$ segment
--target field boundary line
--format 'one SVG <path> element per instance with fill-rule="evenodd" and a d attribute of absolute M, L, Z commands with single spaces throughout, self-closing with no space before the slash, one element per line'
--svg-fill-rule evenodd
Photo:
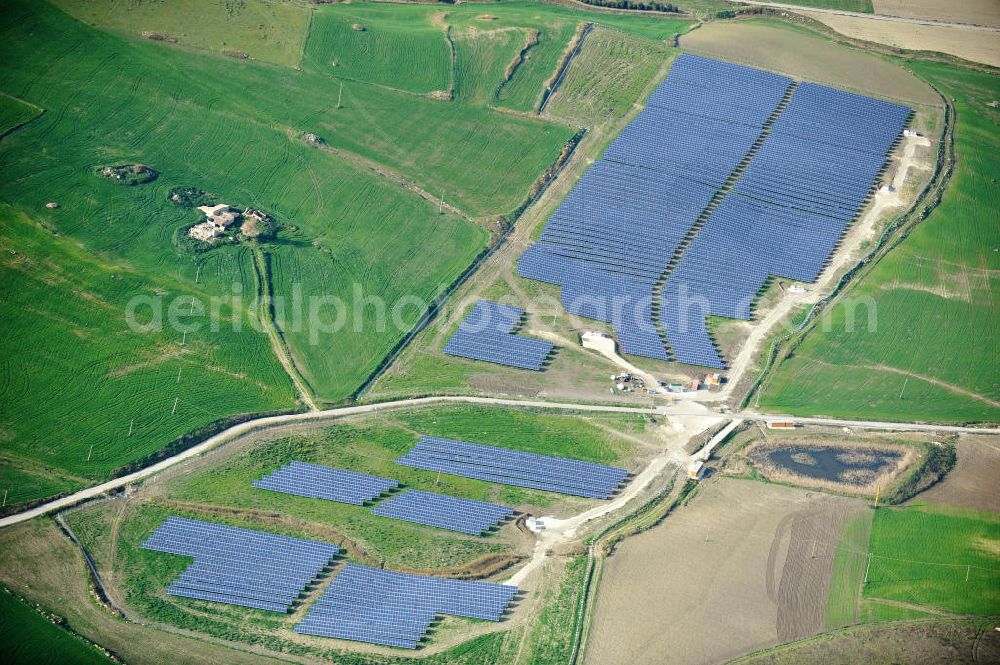
<path fill-rule="evenodd" d="M 543 85 L 542 98 L 537 110 L 538 116 L 544 112 L 551 97 L 557 92 L 571 65 L 581 50 L 587 37 L 593 28 L 594 23 L 589 21 L 582 23 L 574 37 L 566 46 L 569 50 L 558 65 L 553 78 L 550 77 L 551 85 L 547 80 Z"/>
<path fill-rule="evenodd" d="M 794 641 L 772 647 L 754 650 L 728 662 L 727 665 L 740 665 L 758 662 L 759 657 L 769 654 L 785 654 L 797 647 L 821 643 L 836 637 L 842 637 L 858 635 L 879 627 L 885 627 L 889 622 L 882 622 L 874 624 L 859 624 L 834 630 L 828 630 Z M 983 623 L 984 617 L 973 617 L 969 616 L 955 619 L 937 618 L 924 618 L 896 621 L 890 622 L 894 625 L 914 625 L 943 622 L 962 625 L 979 625 Z"/>
<path fill-rule="evenodd" d="M 309 8 L 308 15 L 308 20 L 305 29 L 305 33 L 302 41 L 302 45 L 295 68 L 301 70 L 304 62 L 308 47 L 308 44 L 311 36 L 315 13 L 314 8 Z"/>
<path fill-rule="evenodd" d="M 398 185 L 429 202 L 442 208 L 458 216 L 471 223 L 477 223 L 474 218 L 451 203 L 443 201 L 443 197 L 437 197 L 400 173 L 391 168 L 356 153 L 329 145 L 324 143 L 319 149 L 342 159 L 359 168 L 366 169 Z"/>
<path fill-rule="evenodd" d="M 312 411 L 318 411 L 311 388 L 295 362 L 286 339 L 278 327 L 274 315 L 273 298 L 268 255 L 254 242 L 251 248 L 258 285 L 258 295 L 261 300 L 257 313 L 262 326 L 271 343 L 272 351 L 282 365 L 293 384 L 302 402 Z"/>
<path fill-rule="evenodd" d="M 591 545 L 588 551 L 588 569 L 585 576 L 584 587 L 579 604 L 577 608 L 578 615 L 573 637 L 574 642 L 569 665 L 579 665 L 585 657 L 590 634 L 590 630 L 597 594 L 603 575 L 605 558 L 597 556 L 595 550 L 595 545 Z"/>
<path fill-rule="evenodd" d="M 86 548 L 65 521 L 61 514 L 57 514 L 54 519 L 60 529 L 79 550 L 87 567 L 91 584 L 100 603 L 108 607 L 113 612 L 124 618 L 129 618 L 124 609 L 116 605 L 108 592 L 95 563 Z"/>
<path fill-rule="evenodd" d="M 24 127 L 40 118 L 46 114 L 46 109 L 35 104 L 6 93 L 0 92 L 0 96 L 2 96 L 24 105 L 36 111 L 35 115 L 30 118 L 7 129 L 0 133 L 0 141 Z"/>
<path fill-rule="evenodd" d="M 972 615 L 963 615 L 951 613 L 934 607 L 901 601 L 870 596 L 864 599 L 877 604 L 918 611 L 946 618 L 961 618 L 964 616 L 974 616 Z"/>

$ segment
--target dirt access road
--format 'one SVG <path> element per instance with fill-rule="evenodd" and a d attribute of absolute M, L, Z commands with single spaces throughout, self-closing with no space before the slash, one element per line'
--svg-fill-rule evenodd
<path fill-rule="evenodd" d="M 749 411 L 732 414 L 720 414 L 696 402 L 682 402 L 654 407 L 637 407 L 464 396 L 434 396 L 368 404 L 324 410 L 258 418 L 233 426 L 178 454 L 138 471 L 7 516 L 0 519 L 0 528 L 29 520 L 76 504 L 148 478 L 181 462 L 201 455 L 215 448 L 238 440 L 246 436 L 286 425 L 300 423 L 321 426 L 348 416 L 398 409 L 450 403 L 460 403 L 591 412 L 648 414 L 676 419 L 686 417 L 737 417 L 745 420 L 762 421 L 777 419 L 789 420 L 786 414 L 768 414 Z M 913 423 L 845 420 L 826 418 L 794 417 L 797 423 L 895 431 L 918 431 L 981 434 L 1000 434 L 1000 428 L 984 428 Z"/>
<path fill-rule="evenodd" d="M 1000 27 L 984 23 L 972 22 L 954 22 L 933 18 L 914 16 L 899 16 L 877 13 L 863 13 L 837 9 L 819 8 L 808 6 L 750 0 L 739 0 L 737 4 L 746 4 L 800 12 L 805 10 L 809 13 L 853 17 L 869 20 L 918 25 L 953 27 L 1000 32 Z"/>

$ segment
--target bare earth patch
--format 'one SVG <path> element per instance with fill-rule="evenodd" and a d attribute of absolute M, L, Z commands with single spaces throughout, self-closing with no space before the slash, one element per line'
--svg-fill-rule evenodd
<path fill-rule="evenodd" d="M 1000 512 L 1000 494 L 997 490 L 997 480 L 1000 476 L 1000 436 L 962 435 L 957 444 L 957 463 L 955 468 L 939 483 L 919 495 L 914 500 L 920 502 L 943 503 L 975 510 Z"/>
<path fill-rule="evenodd" d="M 791 27 L 752 21 L 742 21 L 738 23 L 715 22 L 704 25 L 683 36 L 680 41 L 681 47 L 695 53 L 774 71 L 797 78 L 848 89 L 865 94 L 896 99 L 908 103 L 936 105 L 940 102 L 933 90 L 911 73 L 893 63 L 856 49 L 848 49 L 829 40 Z M 835 14 L 824 17 L 841 18 Z"/>
<path fill-rule="evenodd" d="M 873 9 L 876 14 L 881 15 L 934 20 L 966 24 L 1000 26 L 1000 2 L 992 0 L 873 0 Z"/>
<path fill-rule="evenodd" d="M 684 663 L 689 664 L 722 662 L 754 650 L 808 636 L 821 631 L 836 544 L 845 519 L 866 508 L 864 501 L 746 480 L 718 478 L 703 483 L 691 503 L 675 511 L 662 525 L 624 542 L 607 562 L 596 602 L 587 662 L 595 665 Z"/>
<path fill-rule="evenodd" d="M 1000 31 L 952 26 L 937 26 L 827 13 L 803 11 L 802 13 L 825 24 L 834 30 L 849 37 L 883 44 L 904 49 L 920 51 L 935 51 L 952 55 L 968 60 L 1000 67 Z"/>
<path fill-rule="evenodd" d="M 813 665 L 842 665 L 846 663 L 905 663 L 909 665 L 939 665 L 943 663 L 1000 663 L 1000 631 L 984 630 L 978 622 L 927 622 L 921 621 L 860 626 L 830 633 L 806 642 L 739 660 L 739 665 L 799 665 L 804 662 Z"/>

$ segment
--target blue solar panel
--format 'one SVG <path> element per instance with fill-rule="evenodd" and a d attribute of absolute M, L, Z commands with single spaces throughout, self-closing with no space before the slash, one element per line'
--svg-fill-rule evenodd
<path fill-rule="evenodd" d="M 558 285 L 565 311 L 612 324 L 624 353 L 720 368 L 726 366 L 707 330 L 706 315 L 749 319 L 754 299 L 772 275 L 809 282 L 817 278 L 845 230 L 868 199 L 889 152 L 911 113 L 909 108 L 809 83 L 795 84 L 784 76 L 686 54 L 676 60 L 665 80 L 651 96 L 644 110 L 616 137 L 545 224 L 540 239 L 523 253 L 518 262 L 518 275 Z M 708 203 L 737 175 L 734 187 L 713 206 Z M 660 287 L 659 315 L 654 313 L 652 295 Z"/>
<path fill-rule="evenodd" d="M 512 508 L 495 504 L 453 497 L 415 490 L 407 490 L 376 506 L 372 511 L 375 515 L 402 520 L 474 535 L 480 535 L 496 526 L 515 512 Z"/>
<path fill-rule="evenodd" d="M 141 544 L 146 549 L 191 557 L 195 560 L 167 588 L 167 594 L 285 613 L 298 598 L 304 589 L 331 561 L 341 551 L 336 545 L 294 538 L 263 532 L 171 516 Z"/>
<path fill-rule="evenodd" d="M 667 77 L 650 98 L 647 105 L 580 180 L 573 191 L 546 222 L 540 240 L 519 258 L 518 275 L 560 285 L 562 303 L 568 312 L 611 323 L 617 333 L 622 352 L 663 360 L 671 359 L 653 315 L 652 291 L 693 225 L 760 136 L 764 125 L 784 96 L 792 80 L 774 74 L 685 54 L 678 58 Z"/>
<path fill-rule="evenodd" d="M 662 292 L 661 321 L 676 359 L 692 364 L 725 367 L 705 327 L 706 315 L 750 320 L 752 303 L 772 275 L 811 283 L 819 276 L 847 228 L 865 204 L 911 111 L 905 107 L 808 83 L 800 84 L 734 188 L 710 215 L 669 276 Z"/>
<path fill-rule="evenodd" d="M 444 614 L 494 621 L 499 621 L 518 591 L 517 587 L 491 583 L 454 580 L 393 572 L 355 564 L 347 564 L 308 612 L 304 620 L 295 626 L 295 632 L 411 649 L 416 648 L 439 615 Z"/>
<path fill-rule="evenodd" d="M 480 300 L 460 324 L 458 329 L 442 349 L 445 354 L 537 371 L 541 371 L 545 362 L 553 351 L 554 345 L 547 341 L 518 335 L 514 332 L 525 313 L 522 309 L 493 302 Z"/>
<path fill-rule="evenodd" d="M 396 462 L 402 465 L 494 482 L 592 498 L 608 498 L 627 480 L 628 470 L 564 458 L 548 456 L 442 438 L 423 436 L 414 448 Z"/>
<path fill-rule="evenodd" d="M 254 487 L 300 496 L 323 499 L 356 505 L 361 505 L 398 486 L 397 482 L 393 480 L 351 471 L 297 461 L 294 461 L 253 482 Z"/>

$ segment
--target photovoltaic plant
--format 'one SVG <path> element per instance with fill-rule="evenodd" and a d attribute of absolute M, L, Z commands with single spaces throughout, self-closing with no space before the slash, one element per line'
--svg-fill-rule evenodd
<path fill-rule="evenodd" d="M 686 54 L 680 56 L 641 112 L 610 145 L 545 224 L 540 239 L 519 258 L 518 275 L 559 285 L 566 311 L 613 324 L 623 353 L 721 368 L 725 365 L 704 325 L 707 314 L 749 319 L 750 305 L 771 274 L 814 282 L 844 231 L 863 206 L 910 112 L 908 108 L 812 84 L 797 85 L 789 77 Z"/>
<path fill-rule="evenodd" d="M 372 511 L 375 515 L 432 526 L 472 535 L 481 535 L 515 513 L 512 508 L 491 503 L 453 497 L 411 489 L 394 496 L 374 507 Z"/>
<path fill-rule="evenodd" d="M 479 300 L 444 347 L 443 352 L 450 355 L 485 361 L 518 368 L 541 371 L 544 363 L 554 349 L 554 345 L 547 341 L 514 334 L 525 313 L 523 309 L 489 301 Z"/>
<path fill-rule="evenodd" d="M 254 487 L 300 496 L 327 500 L 356 505 L 362 505 L 397 487 L 397 481 L 367 474 L 297 461 L 293 461 L 253 482 Z"/>
<path fill-rule="evenodd" d="M 661 319 L 673 353 L 679 361 L 716 367 L 725 366 L 705 328 L 705 316 L 712 315 L 738 319 L 751 319 L 751 304 L 771 275 L 807 282 L 816 281 L 846 230 L 864 206 L 892 148 L 912 111 L 906 107 L 805 82 L 796 87 L 787 107 L 780 114 L 752 160 L 681 257 L 662 290 Z M 689 303 L 688 312 L 684 312 L 676 303 Z"/>
<path fill-rule="evenodd" d="M 295 626 L 295 632 L 411 649 L 415 649 L 437 617 L 445 614 L 498 622 L 518 591 L 517 587 L 492 583 L 454 580 L 393 572 L 355 564 L 347 564 L 310 609 L 303 621 Z"/>
<path fill-rule="evenodd" d="M 171 516 L 141 545 L 145 549 L 192 557 L 194 561 L 167 588 L 167 594 L 285 613 L 305 589 L 341 550 L 335 545 L 213 523 Z"/>
<path fill-rule="evenodd" d="M 555 457 L 435 437 L 423 436 L 408 453 L 396 462 L 401 465 L 504 484 L 556 492 L 584 497 L 608 499 L 626 480 L 630 472 L 624 469 L 559 457 Z"/>

